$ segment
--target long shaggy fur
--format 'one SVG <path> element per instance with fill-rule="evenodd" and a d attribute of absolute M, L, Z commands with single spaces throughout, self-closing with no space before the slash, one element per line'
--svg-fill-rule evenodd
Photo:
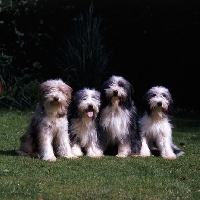
<path fill-rule="evenodd" d="M 100 113 L 100 120 L 99 124 L 101 141 L 104 146 L 104 150 L 111 145 L 112 147 L 117 146 L 117 155 L 115 156 L 121 157 L 125 157 L 132 154 L 139 154 L 140 144 L 140 137 L 138 133 L 137 124 L 137 118 L 136 107 L 134 106 L 134 102 L 132 98 L 133 94 L 133 88 L 131 84 L 126 80 L 122 77 L 118 76 L 112 76 L 103 84 L 102 91 L 102 107 Z"/>
<path fill-rule="evenodd" d="M 56 156 L 64 157 L 68 158 L 75 157 L 71 152 L 70 141 L 69 143 L 68 126 L 67 113 L 68 109 L 71 99 L 72 88 L 66 84 L 60 79 L 56 80 L 49 80 L 42 83 L 39 87 L 39 101 L 37 105 L 35 113 L 32 117 L 27 131 L 20 139 L 21 143 L 18 153 L 21 155 L 27 155 L 38 156 L 47 161 L 56 161 Z"/>
<path fill-rule="evenodd" d="M 149 156 L 153 153 L 160 154 L 163 158 L 168 159 L 175 159 L 176 157 L 184 154 L 172 141 L 172 126 L 169 119 L 169 115 L 171 114 L 173 102 L 171 95 L 168 89 L 162 86 L 156 86 L 148 90 L 144 96 L 143 99 L 145 110 L 143 117 L 139 120 L 139 124 L 142 140 L 141 156 L 145 157 Z"/>
<path fill-rule="evenodd" d="M 85 151 L 87 156 L 92 157 L 99 157 L 103 156 L 103 153 L 99 146 L 99 144 L 97 134 L 97 115 L 98 115 L 101 102 L 100 101 L 100 93 L 94 89 L 92 89 L 84 88 L 84 89 L 77 91 L 74 96 L 72 101 L 71 108 L 71 116 L 69 122 L 69 132 L 71 137 L 72 147 L 72 153 L 76 156 L 82 156 L 83 154 L 83 150 Z"/>

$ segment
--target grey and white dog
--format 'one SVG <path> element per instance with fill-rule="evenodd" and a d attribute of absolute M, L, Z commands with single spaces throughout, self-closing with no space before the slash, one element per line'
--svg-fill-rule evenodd
<path fill-rule="evenodd" d="M 56 156 L 71 158 L 75 157 L 72 153 L 69 139 L 68 130 L 68 124 L 67 113 L 68 109 L 71 99 L 72 88 L 66 84 L 60 79 L 56 80 L 48 80 L 42 83 L 39 87 L 39 101 L 37 105 L 35 113 L 32 117 L 27 131 L 20 139 L 21 142 L 18 154 L 23 155 L 29 155 L 41 157 L 43 160 L 50 161 L 56 161 Z"/>
<path fill-rule="evenodd" d="M 99 119 L 100 117 L 99 126 L 102 145 L 104 150 L 109 146 L 117 146 L 117 157 L 126 157 L 133 154 L 139 154 L 140 150 L 141 143 L 140 136 L 138 132 L 137 119 L 137 113 L 136 108 L 134 104 L 133 97 L 133 88 L 131 84 L 121 76 L 112 76 L 106 81 L 105 81 L 102 87 L 102 104 Z"/>
<path fill-rule="evenodd" d="M 169 116 L 171 114 L 173 102 L 171 95 L 168 89 L 162 86 L 156 86 L 149 89 L 145 94 L 143 98 L 144 105 L 145 109 L 145 113 L 144 114 L 139 121 L 139 124 L 142 140 L 141 156 L 145 157 L 150 156 L 152 152 L 156 152 L 160 154 L 163 158 L 168 159 L 175 159 L 176 157 L 184 154 L 172 141 L 172 124 L 170 123 Z"/>
<path fill-rule="evenodd" d="M 72 100 L 71 109 L 71 115 L 69 118 L 69 133 L 71 138 L 72 148 L 72 153 L 76 156 L 82 156 L 84 151 L 88 157 L 99 157 L 103 156 L 103 152 L 99 146 L 97 124 L 97 117 L 101 103 L 100 98 L 100 92 L 94 89 L 84 88 L 84 89 L 77 91 L 74 96 Z"/>

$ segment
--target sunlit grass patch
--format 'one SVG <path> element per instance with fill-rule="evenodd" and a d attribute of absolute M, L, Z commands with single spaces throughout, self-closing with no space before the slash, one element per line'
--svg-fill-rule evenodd
<path fill-rule="evenodd" d="M 175 160 L 166 160 L 160 157 L 150 157 L 146 158 L 136 157 L 119 158 L 112 156 L 105 156 L 102 158 L 94 159 L 84 156 L 77 159 L 70 159 L 58 158 L 55 163 L 46 162 L 40 159 L 36 159 L 29 157 L 16 156 L 15 152 L 19 147 L 20 142 L 18 138 L 23 135 L 27 128 L 29 119 L 32 114 L 31 111 L 24 112 L 16 111 L 1 111 L 0 120 L 0 191 L 0 199 L 18 200 L 19 199 L 106 199 L 137 199 L 141 200 L 148 199 L 199 199 L 200 195 L 200 135 L 200 130 L 199 119 L 178 118 L 174 117 L 173 122 L 174 126 L 173 133 L 173 139 L 176 145 L 180 147 L 185 152 L 184 156 L 179 157 Z M 184 147 L 179 144 L 184 142 Z"/>

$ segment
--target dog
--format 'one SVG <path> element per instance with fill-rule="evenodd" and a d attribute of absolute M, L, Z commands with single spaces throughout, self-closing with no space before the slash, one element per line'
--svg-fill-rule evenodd
<path fill-rule="evenodd" d="M 173 102 L 171 95 L 168 89 L 162 86 L 156 86 L 151 88 L 147 91 L 143 97 L 143 100 L 145 112 L 139 121 L 139 127 L 141 135 L 142 141 L 142 145 L 140 155 L 144 157 L 149 156 L 153 153 L 160 155 L 165 159 L 176 159 L 176 157 L 184 154 L 172 141 L 172 125 L 170 122 L 169 116 L 172 114 Z"/>
<path fill-rule="evenodd" d="M 97 117 L 101 103 L 100 96 L 100 92 L 94 89 L 84 88 L 76 92 L 72 100 L 71 109 L 71 114 L 69 118 L 69 132 L 71 140 L 72 146 L 72 153 L 76 156 L 81 156 L 83 155 L 83 151 L 85 151 L 86 155 L 90 157 L 99 157 L 103 156 L 103 152 L 99 146 L 97 128 Z"/>
<path fill-rule="evenodd" d="M 72 154 L 68 132 L 68 124 L 67 113 L 68 109 L 71 99 L 72 88 L 66 84 L 60 79 L 55 80 L 48 80 L 40 84 L 38 93 L 39 99 L 34 115 L 31 118 L 27 132 L 20 138 L 20 142 L 21 140 L 19 151 L 16 152 L 20 155 L 29 155 L 37 157 L 41 157 L 44 161 L 56 161 L 56 156 L 68 158 L 72 158 L 76 157 Z"/>
<path fill-rule="evenodd" d="M 122 77 L 113 75 L 108 80 L 103 83 L 102 90 L 102 103 L 100 112 L 99 117 L 99 121 L 100 141 L 103 146 L 104 152 L 111 146 L 111 148 L 117 148 L 116 155 L 118 157 L 126 157 L 130 155 L 135 155 L 139 154 L 140 150 L 141 143 L 140 136 L 138 132 L 137 115 L 137 111 L 133 99 L 133 92 L 134 94 L 133 86 L 126 80 Z"/>

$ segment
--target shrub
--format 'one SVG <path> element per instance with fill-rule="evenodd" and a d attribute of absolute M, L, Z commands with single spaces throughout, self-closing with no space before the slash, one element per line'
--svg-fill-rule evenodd
<path fill-rule="evenodd" d="M 29 82 L 27 79 L 30 79 L 30 75 L 25 75 L 25 76 L 21 78 L 13 76 L 12 76 L 10 80 L 12 82 L 6 82 L 1 78 L 0 84 L 1 83 L 0 87 L 1 91 L 0 96 L 0 107 L 7 107 L 12 108 L 12 107 L 20 109 L 23 109 L 33 107 L 36 105 L 37 101 L 38 88 L 39 84 L 38 80 L 34 80 Z M 3 86 L 2 84 L 3 82 Z"/>
<path fill-rule="evenodd" d="M 74 30 L 74 35 L 71 35 L 65 38 L 65 48 L 62 52 L 62 58 L 58 59 L 58 65 L 63 68 L 64 72 L 64 78 L 68 80 L 71 84 L 78 88 L 87 87 L 98 87 L 102 81 L 102 77 L 104 77 L 108 69 L 106 68 L 108 60 L 109 54 L 110 53 L 106 53 L 106 49 L 103 40 L 103 31 L 101 31 L 102 19 L 101 17 L 93 17 L 93 6 L 91 5 L 88 12 L 79 16 L 74 19 L 75 23 Z"/>

